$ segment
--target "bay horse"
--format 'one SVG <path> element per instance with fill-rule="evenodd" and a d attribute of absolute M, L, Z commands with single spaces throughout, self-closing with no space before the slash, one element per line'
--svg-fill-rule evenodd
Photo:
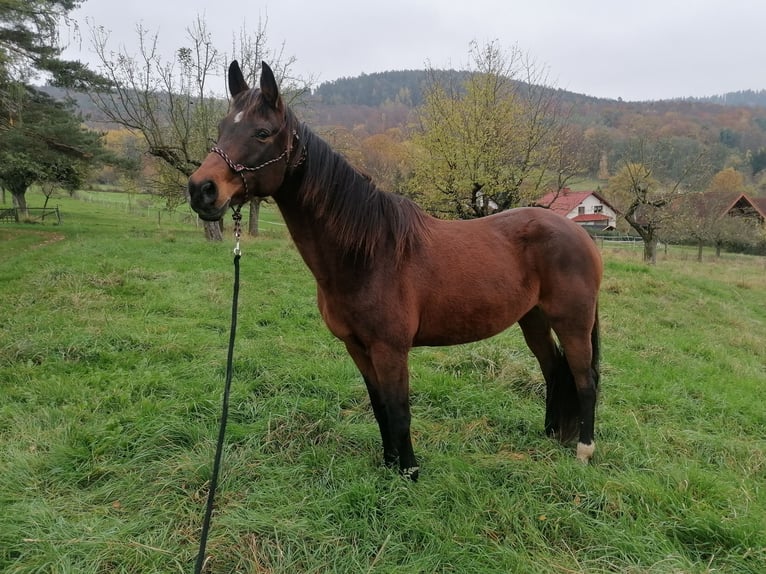
<path fill-rule="evenodd" d="M 494 336 L 518 321 L 526 342 L 539 363 L 546 385 L 545 433 L 567 443 L 578 437 L 576 457 L 587 464 L 594 452 L 594 421 L 599 378 L 599 337 L 597 303 L 603 264 L 594 242 L 583 229 L 566 218 L 540 207 L 517 208 L 475 220 L 451 221 L 432 218 L 406 197 L 382 191 L 296 117 L 282 98 L 272 70 L 263 62 L 259 89 L 250 89 L 236 60 L 228 67 L 229 111 L 218 127 L 218 141 L 188 181 L 189 203 L 203 220 L 215 220 L 254 197 L 272 197 L 298 250 L 316 280 L 318 307 L 328 329 L 343 342 L 364 380 L 382 439 L 384 463 L 415 481 L 420 470 L 411 445 L 408 358 L 411 347 L 461 344 Z"/>

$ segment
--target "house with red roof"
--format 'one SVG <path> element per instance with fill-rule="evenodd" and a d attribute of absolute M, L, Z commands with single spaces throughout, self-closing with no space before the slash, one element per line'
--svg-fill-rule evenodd
<path fill-rule="evenodd" d="M 550 192 L 535 202 L 536 206 L 545 207 L 562 215 L 591 231 L 603 231 L 615 228 L 617 223 L 617 211 L 605 198 L 595 191 L 573 191 L 567 187 L 557 191 Z"/>

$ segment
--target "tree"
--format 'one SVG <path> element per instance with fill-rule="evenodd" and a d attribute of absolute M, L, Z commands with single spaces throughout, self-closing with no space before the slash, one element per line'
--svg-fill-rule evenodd
<path fill-rule="evenodd" d="M 131 56 L 124 49 L 117 54 L 109 50 L 109 34 L 102 28 L 92 28 L 92 43 L 99 59 L 103 75 L 110 80 L 113 90 L 92 94 L 95 105 L 112 121 L 141 136 L 149 154 L 158 160 L 158 175 L 153 184 L 172 206 L 185 202 L 186 182 L 193 171 L 197 168 L 215 140 L 217 124 L 226 113 L 227 101 L 212 91 L 209 84 L 225 67 L 227 57 L 215 47 L 204 20 L 200 16 L 187 31 L 188 45 L 179 48 L 171 61 L 165 62 L 159 52 L 157 33 L 150 34 L 142 26 L 138 26 L 139 53 Z M 281 72 L 281 79 L 292 87 L 285 86 L 285 93 L 295 97 L 306 92 L 310 86 L 292 77 L 289 69 L 295 59 L 283 57 L 283 51 L 273 52 L 266 47 L 266 21 L 261 19 L 253 38 L 243 31 L 234 49 L 247 75 L 255 75 L 262 59 L 269 59 L 274 69 Z M 205 232 L 208 239 L 222 240 L 221 222 L 205 222 Z M 258 202 L 251 208 L 250 233 L 257 234 Z"/>
<path fill-rule="evenodd" d="M 142 137 L 149 154 L 160 161 L 155 186 L 171 206 L 182 203 L 185 191 L 186 181 L 199 164 L 213 138 L 214 118 L 220 118 L 225 112 L 225 101 L 206 94 L 206 85 L 212 69 L 223 64 L 202 21 L 198 19 L 195 27 L 188 30 L 191 47 L 180 48 L 171 62 L 165 63 L 159 53 L 157 34 L 151 35 L 142 27 L 138 26 L 139 53 L 133 56 L 123 51 L 115 54 L 108 49 L 109 34 L 102 28 L 92 28 L 92 44 L 101 64 L 101 73 L 110 80 L 113 89 L 92 92 L 91 97 L 95 105 L 113 122 Z M 205 223 L 205 234 L 210 239 L 222 240 L 220 223 Z"/>
<path fill-rule="evenodd" d="M 766 168 L 766 148 L 761 147 L 757 151 L 750 153 L 749 160 L 751 168 L 751 172 L 754 177 L 756 175 Z"/>
<path fill-rule="evenodd" d="M 382 188 L 397 193 L 404 192 L 405 181 L 411 169 L 411 161 L 410 142 L 404 142 L 399 130 L 393 129 L 384 133 L 371 135 L 363 139 L 361 143 L 361 166 L 368 175 Z"/>
<path fill-rule="evenodd" d="M 87 167 L 86 160 L 101 155 L 100 135 L 82 129 L 72 106 L 54 100 L 28 85 L 31 80 L 44 72 L 54 85 L 79 88 L 88 85 L 103 85 L 103 78 L 88 70 L 83 64 L 60 59 L 61 49 L 58 43 L 58 27 L 61 20 L 66 20 L 68 13 L 80 4 L 80 0 L 5 0 L 0 7 L 0 185 L 12 193 L 14 205 L 26 211 L 25 191 L 34 183 L 46 183 L 48 189 L 60 185 L 70 188 L 79 184 Z"/>
<path fill-rule="evenodd" d="M 708 192 L 731 193 L 740 193 L 744 191 L 745 185 L 745 180 L 743 174 L 733 168 L 729 167 L 716 173 L 713 177 L 708 187 Z"/>
<path fill-rule="evenodd" d="M 652 177 L 651 169 L 641 163 L 626 162 L 609 180 L 608 187 L 610 199 L 620 210 L 628 224 L 637 232 L 644 242 L 644 262 L 656 263 L 656 247 L 658 240 L 658 231 L 661 226 L 662 218 L 662 208 L 667 205 L 668 199 L 666 195 L 658 191 L 659 183 Z"/>
<path fill-rule="evenodd" d="M 575 170 L 565 153 L 565 143 L 571 140 L 566 130 L 566 118 L 557 91 L 547 86 L 547 78 L 537 70 L 528 57 L 515 48 L 507 56 L 494 42 L 482 47 L 475 42 L 470 45 L 474 68 L 470 74 L 440 73 L 430 68 L 423 105 L 419 110 L 419 132 L 415 139 L 421 151 L 416 159 L 412 190 L 430 210 L 448 216 L 462 218 L 478 217 L 537 199 L 543 189 L 562 188 Z M 461 83 L 456 83 L 458 78 L 467 78 Z"/>
<path fill-rule="evenodd" d="M 663 227 L 673 224 L 672 214 L 668 209 L 671 204 L 681 196 L 701 188 L 701 182 L 709 178 L 709 169 L 705 161 L 704 151 L 699 152 L 696 156 L 684 158 L 683 165 L 668 164 L 668 158 L 673 156 L 668 150 L 666 141 L 648 142 L 643 136 L 633 141 L 628 154 L 622 159 L 622 167 L 609 179 L 607 195 L 622 214 L 626 221 L 642 239 L 644 244 L 643 260 L 650 264 L 656 264 L 656 249 Z"/>
<path fill-rule="evenodd" d="M 704 245 L 715 245 L 716 255 L 720 257 L 721 247 L 727 241 L 744 241 L 748 234 L 743 231 L 750 226 L 741 218 L 733 217 L 726 213 L 727 208 L 731 205 L 733 194 L 719 191 L 709 191 L 702 194 L 695 193 L 679 197 L 672 207 L 672 214 L 674 223 L 667 234 L 666 238 L 683 242 L 689 242 L 697 246 L 697 261 L 702 262 L 703 249 Z"/>
<path fill-rule="evenodd" d="M 584 130 L 582 152 L 584 158 L 582 162 L 583 166 L 590 175 L 600 180 L 604 180 L 608 179 L 610 175 L 609 152 L 614 146 L 614 142 L 617 138 L 616 129 L 599 125 L 589 127 Z"/>
<path fill-rule="evenodd" d="M 43 93 L 27 86 L 11 122 L 0 131 L 0 183 L 11 192 L 15 206 L 23 211 L 27 210 L 25 195 L 28 188 L 35 183 L 59 186 L 72 190 L 80 186 L 93 161 L 106 156 L 102 146 L 101 134 L 83 128 L 78 117 L 74 115 L 70 104 L 55 101 Z"/>
<path fill-rule="evenodd" d="M 4 0 L 0 6 L 0 107 L 6 120 L 8 112 L 16 109 L 19 93 L 14 86 L 27 84 L 42 72 L 46 73 L 54 85 L 76 88 L 82 88 L 103 84 L 103 79 L 80 62 L 63 60 L 59 57 L 62 50 L 59 45 L 59 25 L 62 20 L 66 22 L 68 13 L 81 4 L 83 0 Z"/>

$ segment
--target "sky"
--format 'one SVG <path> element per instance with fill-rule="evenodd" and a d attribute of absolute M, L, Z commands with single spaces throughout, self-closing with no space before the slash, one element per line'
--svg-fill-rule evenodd
<path fill-rule="evenodd" d="M 637 101 L 687 97 L 702 97 L 749 89 L 766 89 L 766 1 L 754 0 L 389 0 L 383 2 L 359 0 L 144 0 L 87 0 L 69 16 L 80 26 L 80 41 L 70 28 L 62 31 L 62 41 L 70 43 L 63 56 L 98 67 L 89 39 L 89 29 L 97 25 L 109 32 L 109 49 L 138 53 L 138 25 L 157 35 L 160 50 L 170 59 L 176 49 L 189 44 L 187 31 L 200 16 L 206 23 L 216 48 L 227 53 L 242 30 L 257 31 L 259 19 L 265 22 L 268 46 L 296 59 L 291 71 L 303 78 L 314 78 L 315 85 L 335 79 L 391 70 L 435 68 L 470 68 L 469 44 L 495 42 L 508 54 L 515 48 L 528 55 L 552 86 L 590 96 Z"/>

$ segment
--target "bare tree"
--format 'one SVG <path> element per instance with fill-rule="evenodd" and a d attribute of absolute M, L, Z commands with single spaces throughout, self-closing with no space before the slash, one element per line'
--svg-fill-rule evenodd
<path fill-rule="evenodd" d="M 702 182 L 711 176 L 704 151 L 686 160 L 683 166 L 675 166 L 673 177 L 669 175 L 670 171 L 661 169 L 662 163 L 667 155 L 660 142 L 653 142 L 657 145 L 649 146 L 643 137 L 635 142 L 633 153 L 623 160 L 623 166 L 609 179 L 608 194 L 613 203 L 618 207 L 626 221 L 642 239 L 644 244 L 643 260 L 650 264 L 656 264 L 656 249 L 663 230 L 668 225 L 673 215 L 670 205 L 680 197 L 703 188 Z"/>
<path fill-rule="evenodd" d="M 225 100 L 208 95 L 207 84 L 212 71 L 223 66 L 220 54 L 213 46 L 204 21 L 198 18 L 194 25 L 187 29 L 190 46 L 180 48 L 171 61 L 165 62 L 159 52 L 157 34 L 151 34 L 139 24 L 137 28 L 139 54 L 131 55 L 124 50 L 113 52 L 109 50 L 109 33 L 100 27 L 92 27 L 91 32 L 92 45 L 99 59 L 101 73 L 108 78 L 113 86 L 112 90 L 92 92 L 91 97 L 97 107 L 111 121 L 143 137 L 148 154 L 160 160 L 155 188 L 166 198 L 169 205 L 177 205 L 183 201 L 186 181 L 207 152 L 212 134 L 213 119 L 225 114 Z M 204 222 L 205 232 L 207 239 L 222 240 L 221 222 Z"/>
<path fill-rule="evenodd" d="M 751 236 L 751 232 L 748 218 L 736 217 L 728 214 L 727 210 L 731 205 L 733 197 L 731 193 L 710 191 L 705 193 L 695 193 L 682 196 L 676 200 L 671 208 L 672 216 L 672 222 L 664 236 L 669 239 L 693 243 L 697 248 L 697 261 L 702 262 L 703 249 L 704 245 L 713 245 L 716 250 L 716 255 L 720 256 L 722 245 L 726 242 L 746 243 Z"/>

